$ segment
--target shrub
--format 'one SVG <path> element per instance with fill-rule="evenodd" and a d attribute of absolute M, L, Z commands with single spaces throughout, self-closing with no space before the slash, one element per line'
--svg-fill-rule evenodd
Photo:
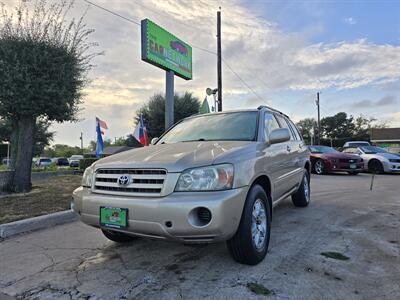
<path fill-rule="evenodd" d="M 80 170 L 84 170 L 91 165 L 98 159 L 94 158 L 83 158 L 85 159 L 81 159 L 79 163 L 79 168 Z"/>

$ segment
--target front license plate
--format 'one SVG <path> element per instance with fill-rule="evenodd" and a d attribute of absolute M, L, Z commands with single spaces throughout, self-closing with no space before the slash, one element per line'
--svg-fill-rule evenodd
<path fill-rule="evenodd" d="M 357 168 L 356 164 L 350 164 L 350 168 L 352 169 L 356 169 Z"/>
<path fill-rule="evenodd" d="M 104 207 L 100 207 L 100 225 L 102 226 L 114 228 L 123 228 L 127 227 L 128 213 L 128 209 L 124 208 Z"/>

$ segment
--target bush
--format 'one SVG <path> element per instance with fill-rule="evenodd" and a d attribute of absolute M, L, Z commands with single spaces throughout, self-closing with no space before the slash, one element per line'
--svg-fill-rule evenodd
<path fill-rule="evenodd" d="M 83 158 L 85 159 L 81 159 L 79 163 L 79 168 L 80 170 L 84 170 L 91 165 L 96 161 L 97 161 L 97 158 Z"/>

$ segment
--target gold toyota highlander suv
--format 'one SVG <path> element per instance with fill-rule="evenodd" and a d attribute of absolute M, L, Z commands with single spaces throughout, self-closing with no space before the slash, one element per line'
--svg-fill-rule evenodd
<path fill-rule="evenodd" d="M 158 139 L 153 139 L 151 146 L 132 150 L 101 159 L 85 170 L 81 187 L 74 191 L 72 207 L 79 215 L 82 222 L 101 229 L 105 236 L 115 242 L 128 242 L 138 237 L 146 237 L 164 239 L 187 243 L 205 243 L 227 241 L 228 249 L 235 260 L 241 263 L 253 265 L 263 260 L 268 250 L 273 206 L 290 195 L 295 206 L 304 207 L 310 203 L 310 167 L 309 152 L 293 122 L 283 112 L 261 105 L 258 109 L 230 111 L 192 116 L 177 123 Z"/>

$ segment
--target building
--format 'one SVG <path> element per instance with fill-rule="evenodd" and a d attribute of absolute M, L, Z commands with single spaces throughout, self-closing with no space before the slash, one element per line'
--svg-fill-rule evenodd
<path fill-rule="evenodd" d="M 380 147 L 387 148 L 389 152 L 400 153 L 400 128 L 372 128 L 371 131 L 370 137 L 371 143 Z"/>

